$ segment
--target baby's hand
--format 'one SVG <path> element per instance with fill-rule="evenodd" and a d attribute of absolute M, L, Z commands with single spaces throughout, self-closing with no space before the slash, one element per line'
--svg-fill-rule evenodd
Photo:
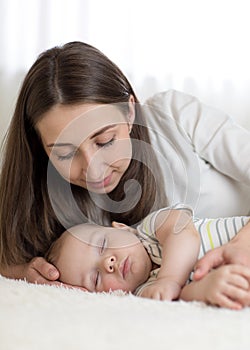
<path fill-rule="evenodd" d="M 154 299 L 159 300 L 168 300 L 170 301 L 178 298 L 181 290 L 181 287 L 176 281 L 165 278 L 161 277 L 163 278 L 156 279 L 153 283 L 148 286 L 144 288 L 140 294 L 141 297 Z"/>
<path fill-rule="evenodd" d="M 204 301 L 210 304 L 218 306 L 223 307 L 234 309 L 240 309 L 244 306 L 250 305 L 250 269 L 244 266 L 240 265 L 224 265 L 220 267 L 211 271 L 204 278 L 197 282 L 197 288 L 199 289 L 199 293 L 204 296 Z"/>

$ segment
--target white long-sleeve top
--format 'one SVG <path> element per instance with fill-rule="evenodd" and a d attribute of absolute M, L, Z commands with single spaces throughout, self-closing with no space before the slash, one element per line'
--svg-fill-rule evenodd
<path fill-rule="evenodd" d="M 146 116 L 146 121 L 149 128 L 151 140 L 162 170 L 165 182 L 162 186 L 165 190 L 170 205 L 180 202 L 190 205 L 194 210 L 195 215 L 201 218 L 206 217 L 217 217 L 243 215 L 248 215 L 250 211 L 250 132 L 238 125 L 227 115 L 222 112 L 201 103 L 194 97 L 174 90 L 170 90 L 153 96 L 146 101 L 142 108 Z"/>

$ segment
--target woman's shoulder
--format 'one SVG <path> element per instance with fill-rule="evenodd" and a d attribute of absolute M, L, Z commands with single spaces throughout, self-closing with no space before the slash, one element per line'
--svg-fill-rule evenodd
<path fill-rule="evenodd" d="M 197 100 L 197 98 L 191 95 L 174 89 L 169 89 L 171 90 L 162 91 L 154 94 L 145 100 L 144 105 L 152 106 L 156 108 L 162 108 L 162 106 L 165 110 L 166 106 L 167 106 L 171 107 L 174 103 L 174 105 L 181 105 L 179 106 L 186 104 L 195 100 Z"/>
<path fill-rule="evenodd" d="M 197 115 L 197 112 L 200 108 L 200 101 L 195 97 L 191 95 L 175 90 L 171 89 L 166 91 L 159 92 L 153 95 L 146 100 L 142 106 L 145 115 L 152 117 L 150 119 L 148 116 L 147 120 L 149 124 L 155 124 L 157 118 L 159 123 L 167 122 L 167 129 L 169 126 L 169 124 L 173 124 L 173 128 L 176 122 L 182 124 L 187 121 L 189 123 L 193 121 Z M 185 130 L 185 125 L 183 125 L 183 126 Z"/>

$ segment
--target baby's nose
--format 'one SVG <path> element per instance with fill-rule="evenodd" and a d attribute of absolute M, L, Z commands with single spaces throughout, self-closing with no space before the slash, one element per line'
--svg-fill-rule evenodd
<path fill-rule="evenodd" d="M 106 258 L 105 257 L 104 266 L 106 270 L 106 271 L 111 273 L 114 272 L 115 268 L 116 258 L 114 256 L 110 256 Z"/>

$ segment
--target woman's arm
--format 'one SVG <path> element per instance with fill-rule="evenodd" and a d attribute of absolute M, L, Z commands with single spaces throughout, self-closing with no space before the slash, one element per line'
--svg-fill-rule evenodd
<path fill-rule="evenodd" d="M 239 264 L 247 266 L 250 268 L 250 220 L 238 233 L 230 242 L 220 247 L 214 249 L 210 251 L 202 258 L 196 263 L 195 268 L 194 277 L 193 275 L 194 280 L 199 280 L 205 276 L 210 270 L 224 264 Z"/>
<path fill-rule="evenodd" d="M 174 90 L 169 91 L 157 94 L 146 101 L 146 105 L 149 105 L 161 114 L 161 124 L 168 117 L 172 118 L 178 129 L 192 146 L 194 151 L 201 158 L 208 162 L 218 171 L 236 180 L 244 183 L 250 187 L 250 131 L 245 129 L 239 125 L 229 116 L 225 113 L 217 109 L 202 103 L 196 97 Z"/>
<path fill-rule="evenodd" d="M 184 210 L 168 210 L 166 211 L 161 211 L 156 218 L 156 236 L 162 248 L 162 260 L 160 269 L 156 279 L 153 283 L 143 289 L 141 296 L 151 298 L 163 300 L 172 300 L 178 298 L 180 292 L 182 287 L 185 283 L 189 276 L 197 259 L 200 247 L 200 237 L 193 224 L 191 215 Z"/>
<path fill-rule="evenodd" d="M 244 306 L 250 306 L 250 269 L 240 265 L 225 265 L 211 271 L 201 280 L 192 282 L 184 286 L 180 294 L 180 299 L 187 301 L 201 301 L 213 305 L 237 310 L 242 308 Z"/>

